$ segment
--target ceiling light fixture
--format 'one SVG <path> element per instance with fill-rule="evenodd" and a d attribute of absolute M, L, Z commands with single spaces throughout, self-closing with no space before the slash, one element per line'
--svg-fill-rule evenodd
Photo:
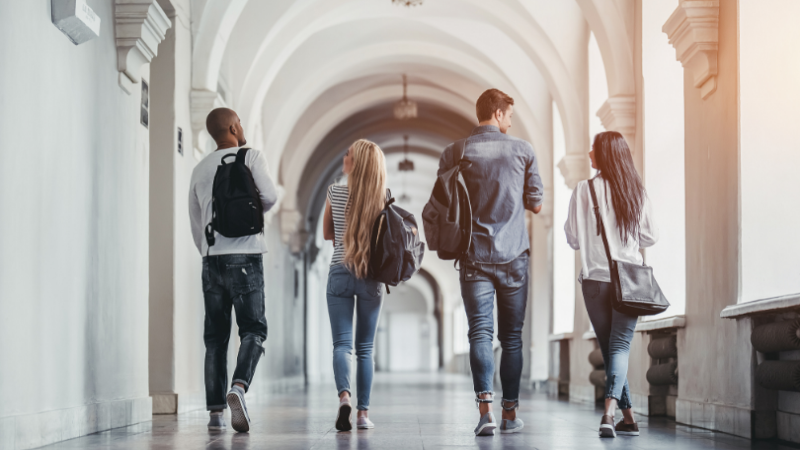
<path fill-rule="evenodd" d="M 408 159 L 408 135 L 404 135 L 404 160 L 400 161 L 397 169 L 401 172 L 407 172 L 414 171 L 414 162 Z"/>
<path fill-rule="evenodd" d="M 407 78 L 405 74 L 403 76 L 403 97 L 394 106 L 394 117 L 399 120 L 405 120 L 417 118 L 417 103 L 408 99 L 407 96 Z"/>
<path fill-rule="evenodd" d="M 398 171 L 401 172 L 403 193 L 398 199 L 398 202 L 404 204 L 408 203 L 411 199 L 406 192 L 406 176 L 404 172 L 409 172 L 414 171 L 414 162 L 408 159 L 408 135 L 404 135 L 404 160 L 400 161 L 398 167 Z"/>

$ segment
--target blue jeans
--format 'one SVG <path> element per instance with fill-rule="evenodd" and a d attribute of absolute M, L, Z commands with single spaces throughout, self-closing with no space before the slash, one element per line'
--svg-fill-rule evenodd
<path fill-rule="evenodd" d="M 350 375 L 350 366 L 353 348 L 354 309 L 356 313 L 355 328 L 355 343 L 357 362 L 357 410 L 368 410 L 374 370 L 373 348 L 383 297 L 383 283 L 368 279 L 359 279 L 349 272 L 343 264 L 338 264 L 330 268 L 327 287 L 327 301 L 333 341 L 333 364 L 335 381 L 339 395 L 345 391 L 351 394 Z"/>
<path fill-rule="evenodd" d="M 627 379 L 630 348 L 638 318 L 616 311 L 612 306 L 612 301 L 615 295 L 614 289 L 611 283 L 586 279 L 582 280 L 582 290 L 589 317 L 595 331 L 605 364 L 606 378 L 606 387 L 605 398 L 617 398 L 620 409 L 628 409 L 632 407 Z"/>
<path fill-rule="evenodd" d="M 511 262 L 502 264 L 490 264 L 463 262 L 460 275 L 461 291 L 469 326 L 470 358 L 474 389 L 477 394 L 492 393 L 493 379 L 495 369 L 493 349 L 494 320 L 493 315 L 495 292 L 497 296 L 498 316 L 498 336 L 502 349 L 500 371 L 503 393 L 503 399 L 512 402 L 518 400 L 523 362 L 522 349 L 522 331 L 527 303 L 529 255 L 525 252 Z"/>
<path fill-rule="evenodd" d="M 206 349 L 205 360 L 205 379 L 207 410 L 219 410 L 227 408 L 226 395 L 228 387 L 227 378 L 227 354 L 231 328 L 231 309 L 235 307 L 237 324 L 239 328 L 240 346 L 232 383 L 241 383 L 248 391 L 258 362 L 264 351 L 262 344 L 267 339 L 267 322 L 265 316 L 263 267 L 261 254 L 233 254 L 203 257 L 202 277 L 205 307 L 204 340 Z"/>

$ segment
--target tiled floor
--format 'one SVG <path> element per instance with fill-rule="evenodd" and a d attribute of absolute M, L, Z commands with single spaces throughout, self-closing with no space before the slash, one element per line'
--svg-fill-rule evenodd
<path fill-rule="evenodd" d="M 472 433 L 478 417 L 472 398 L 470 379 L 453 375 L 394 375 L 378 374 L 372 395 L 370 416 L 376 425 L 376 429 L 337 433 L 333 426 L 336 413 L 337 399 L 334 387 L 313 387 L 301 394 L 277 396 L 249 404 L 253 422 L 250 434 L 236 433 L 231 429 L 221 432 L 206 431 L 207 414 L 203 411 L 175 416 L 156 416 L 153 422 L 104 432 L 44 447 L 48 449 L 373 449 L 575 449 L 583 450 L 615 448 L 624 449 L 773 449 L 792 448 L 769 442 L 754 442 L 732 436 L 680 425 L 663 418 L 640 418 L 641 436 L 601 439 L 596 435 L 601 413 L 591 405 L 583 405 L 554 400 L 542 394 L 524 394 L 519 413 L 525 422 L 525 429 L 519 434 L 475 438 Z M 496 405 L 495 410 L 499 417 L 500 407 Z"/>

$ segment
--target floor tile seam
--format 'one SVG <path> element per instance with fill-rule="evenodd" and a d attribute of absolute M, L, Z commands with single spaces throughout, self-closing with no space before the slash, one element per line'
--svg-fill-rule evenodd
<path fill-rule="evenodd" d="M 330 434 L 333 428 L 333 427 L 329 428 L 328 428 L 326 432 L 313 443 L 309 449 L 309 450 L 313 450 L 317 445 L 324 441 L 325 437 L 329 434 Z"/>

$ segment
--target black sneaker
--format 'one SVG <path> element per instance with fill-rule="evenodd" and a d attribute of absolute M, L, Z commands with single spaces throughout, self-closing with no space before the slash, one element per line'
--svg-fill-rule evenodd
<path fill-rule="evenodd" d="M 614 425 L 613 416 L 603 415 L 601 420 L 601 424 L 599 430 L 599 437 L 609 437 L 614 438 L 616 437 L 616 433 Z"/>
<path fill-rule="evenodd" d="M 633 424 L 626 424 L 623 420 L 616 425 L 615 430 L 616 434 L 620 435 L 631 436 L 639 436 L 638 424 L 634 422 Z"/>

